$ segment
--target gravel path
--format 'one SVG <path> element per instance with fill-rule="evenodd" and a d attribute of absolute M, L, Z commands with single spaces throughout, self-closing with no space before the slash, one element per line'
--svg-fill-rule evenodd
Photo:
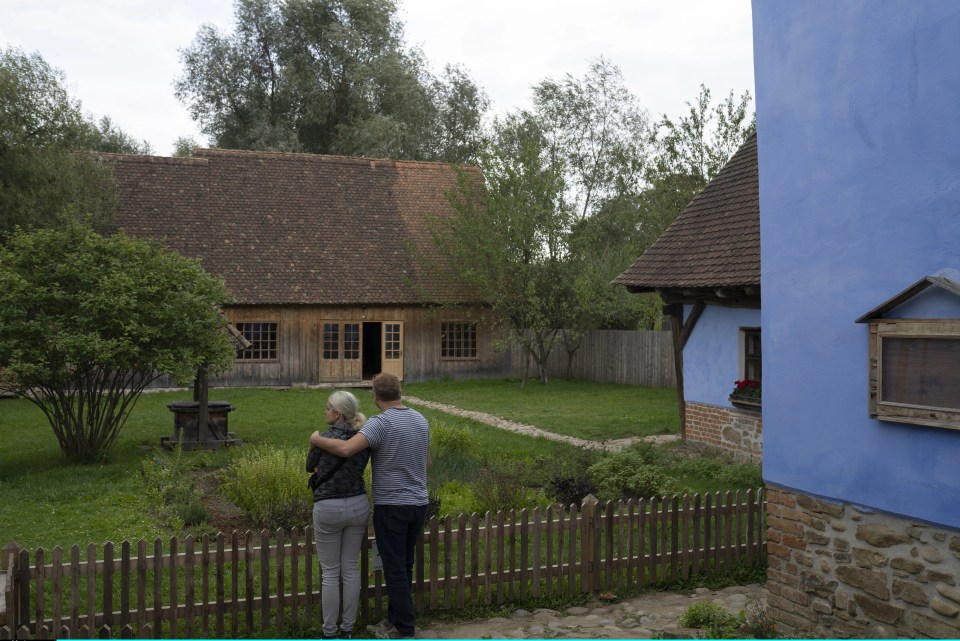
<path fill-rule="evenodd" d="M 494 415 L 482 412 L 466 410 L 453 406 L 408 396 L 404 396 L 403 401 L 479 421 L 498 428 L 534 437 L 541 437 L 556 441 L 565 442 L 586 449 L 596 449 L 608 451 L 618 451 L 638 441 L 645 441 L 657 443 L 663 443 L 678 440 L 679 435 L 654 435 L 643 437 L 634 437 L 601 441 L 593 441 L 570 436 L 553 433 L 533 426 L 516 422 Z"/>
<path fill-rule="evenodd" d="M 678 619 L 688 607 L 701 601 L 712 601 L 734 615 L 745 609 L 752 597 L 763 602 L 765 593 L 762 585 L 753 584 L 744 586 L 734 586 L 715 591 L 705 588 L 699 588 L 691 592 L 649 592 L 636 597 L 620 600 L 593 601 L 582 607 L 571 607 L 561 611 L 542 609 L 531 611 L 520 609 L 514 611 L 510 616 L 476 620 L 434 622 L 428 621 L 418 628 L 416 636 L 421 639 L 550 639 L 554 638 L 605 639 L 698 638 L 702 631 L 679 628 Z"/>

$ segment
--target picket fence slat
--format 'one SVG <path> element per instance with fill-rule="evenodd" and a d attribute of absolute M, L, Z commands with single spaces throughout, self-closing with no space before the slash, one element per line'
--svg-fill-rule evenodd
<path fill-rule="evenodd" d="M 417 611 L 458 608 L 580 592 L 612 591 L 697 575 L 713 574 L 764 561 L 764 492 L 752 490 L 677 497 L 656 497 L 600 504 L 590 497 L 581 505 L 555 506 L 430 519 L 418 542 L 414 589 Z M 145 540 L 87 546 L 85 556 L 79 547 L 14 551 L 10 556 L 17 568 L 2 598 L 15 619 L 7 621 L 7 636 L 25 627 L 32 638 L 50 630 L 63 638 L 108 634 L 139 638 L 268 636 L 319 623 L 319 584 L 312 528 L 223 534 L 154 541 L 151 556 Z M 361 619 L 373 622 L 384 615 L 383 571 L 372 569 L 371 538 L 361 547 Z"/>

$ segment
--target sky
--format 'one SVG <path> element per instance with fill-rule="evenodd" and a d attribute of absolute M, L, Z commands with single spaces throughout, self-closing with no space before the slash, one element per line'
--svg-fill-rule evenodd
<path fill-rule="evenodd" d="M 750 0 L 401 0 L 397 0 L 407 44 L 421 47 L 436 73 L 447 63 L 462 65 L 491 99 L 494 114 L 530 106 L 530 87 L 546 78 L 583 77 L 592 60 L 602 56 L 621 67 L 627 87 L 654 118 L 681 115 L 704 83 L 716 99 L 748 91 L 754 96 Z M 202 24 L 212 24 L 227 34 L 233 27 L 233 0 L 0 0 L 0 47 L 12 46 L 39 53 L 48 63 L 64 72 L 69 91 L 94 118 L 107 115 L 130 136 L 149 142 L 155 155 L 169 155 L 178 136 L 192 137 L 204 146 L 208 141 L 173 93 L 173 81 L 183 72 L 178 50 L 190 45 Z"/>

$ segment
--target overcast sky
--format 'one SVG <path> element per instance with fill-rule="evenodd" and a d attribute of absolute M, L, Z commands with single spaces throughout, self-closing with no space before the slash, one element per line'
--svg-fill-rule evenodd
<path fill-rule="evenodd" d="M 494 111 L 501 112 L 529 105 L 530 87 L 546 77 L 583 76 L 591 59 L 603 56 L 621 67 L 628 87 L 655 118 L 662 114 L 679 116 L 696 96 L 701 82 L 718 98 L 748 90 L 754 96 L 750 0 L 399 0 L 399 17 L 405 23 L 406 43 L 420 46 L 437 72 L 447 63 L 462 64 L 491 98 Z M 126 133 L 149 142 L 155 154 L 170 155 L 175 138 L 188 135 L 205 145 L 206 141 L 184 107 L 173 95 L 172 82 L 182 72 L 178 50 L 189 45 L 202 24 L 210 23 L 227 32 L 233 29 L 233 0 L 0 0 L 0 44 L 39 52 L 47 62 L 64 71 L 71 93 L 92 116 L 109 115 Z"/>

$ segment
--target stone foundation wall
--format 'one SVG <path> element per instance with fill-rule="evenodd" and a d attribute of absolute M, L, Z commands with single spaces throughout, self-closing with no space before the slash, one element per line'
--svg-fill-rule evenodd
<path fill-rule="evenodd" d="M 742 410 L 692 402 L 686 402 L 685 407 L 685 433 L 687 441 L 703 444 L 729 452 L 739 461 L 751 460 L 759 464 L 762 454 L 762 417 L 759 411 Z"/>
<path fill-rule="evenodd" d="M 922 523 L 884 513 L 866 511 L 849 505 L 826 502 L 800 493 L 767 486 L 768 607 L 784 632 L 797 632 L 832 638 L 960 638 L 960 531 Z"/>

